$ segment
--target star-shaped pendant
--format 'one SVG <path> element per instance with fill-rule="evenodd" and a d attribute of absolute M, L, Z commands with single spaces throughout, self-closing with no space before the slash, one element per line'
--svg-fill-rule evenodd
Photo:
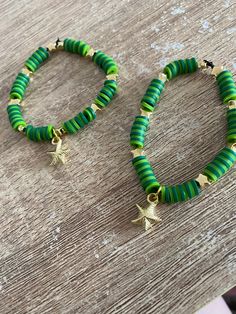
<path fill-rule="evenodd" d="M 144 226 L 145 230 L 147 230 L 153 226 L 153 225 L 162 221 L 158 216 L 157 217 L 155 212 L 156 204 L 157 203 L 150 203 L 146 208 L 142 208 L 140 205 L 136 204 L 137 208 L 138 206 L 139 213 L 137 218 L 133 220 L 132 219 L 132 223 L 142 225 Z"/>
<path fill-rule="evenodd" d="M 58 139 L 58 142 L 56 144 L 56 148 L 55 152 L 48 152 L 52 157 L 52 161 L 50 165 L 57 165 L 55 164 L 60 163 L 65 164 L 67 162 L 68 158 L 68 154 L 70 150 L 68 149 L 67 145 L 62 145 L 62 140 L 60 139 Z"/>
<path fill-rule="evenodd" d="M 206 185 L 210 185 L 211 183 L 206 175 L 200 174 L 199 175 L 196 179 L 197 182 L 199 183 L 200 187 L 204 188 Z"/>

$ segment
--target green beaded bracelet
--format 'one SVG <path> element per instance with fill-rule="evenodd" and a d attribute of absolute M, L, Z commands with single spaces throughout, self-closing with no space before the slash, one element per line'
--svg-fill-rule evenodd
<path fill-rule="evenodd" d="M 145 209 L 137 205 L 139 212 L 137 219 L 131 221 L 136 224 L 142 224 L 146 230 L 162 220 L 156 216 L 155 210 L 156 206 L 159 202 L 166 203 L 174 203 L 188 200 L 200 194 L 204 187 L 217 181 L 232 167 L 236 160 L 236 86 L 231 72 L 221 67 L 214 66 L 213 63 L 205 60 L 197 62 L 196 58 L 181 60 L 176 60 L 165 66 L 163 73 L 159 74 L 158 78 L 152 80 L 146 91 L 141 101 L 140 106 L 141 114 L 135 117 L 130 134 L 130 144 L 133 148 L 132 152 L 133 156 L 132 162 L 140 181 L 140 183 L 147 195 L 148 206 Z M 227 106 L 227 120 L 228 124 L 227 137 L 227 144 L 204 169 L 202 173 L 196 178 L 177 185 L 161 185 L 158 181 L 148 160 L 143 151 L 145 137 L 150 121 L 150 116 L 158 103 L 166 82 L 181 74 L 192 73 L 199 69 L 205 69 L 216 77 L 221 99 Z"/>
<path fill-rule="evenodd" d="M 24 67 L 16 77 L 9 94 L 9 102 L 7 108 L 10 123 L 13 129 L 26 135 L 28 139 L 36 142 L 41 141 L 51 141 L 56 147 L 56 151 L 48 153 L 52 156 L 52 164 L 56 164 L 58 162 L 65 163 L 67 159 L 68 149 L 65 145 L 62 145 L 62 136 L 66 134 L 74 134 L 91 122 L 96 118 L 96 111 L 104 108 L 110 103 L 117 91 L 117 85 L 118 67 L 114 60 L 101 51 L 95 51 L 86 43 L 84 41 L 67 38 L 63 41 L 57 40 L 56 42 L 45 47 L 39 47 L 25 62 Z M 84 57 L 90 57 L 95 64 L 102 68 L 106 75 L 106 79 L 103 86 L 97 95 L 92 104 L 79 113 L 73 118 L 62 123 L 61 127 L 57 128 L 51 125 L 35 127 L 25 121 L 23 117 L 22 110 L 23 106 L 22 101 L 25 95 L 26 89 L 30 82 L 31 75 L 49 58 L 51 53 L 58 50 L 62 50 L 80 55 Z"/>

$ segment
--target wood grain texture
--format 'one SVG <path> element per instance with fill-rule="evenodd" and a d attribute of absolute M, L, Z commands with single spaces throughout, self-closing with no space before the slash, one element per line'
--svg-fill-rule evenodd
<path fill-rule="evenodd" d="M 1 44 L 0 48 L 1 98 L 2 104 L 0 142 L 0 218 L 0 313 L 89 313 L 130 313 L 178 313 L 191 314 L 215 297 L 225 292 L 236 284 L 236 259 L 235 236 L 236 220 L 235 167 L 218 183 L 210 187 L 200 196 L 186 203 L 160 206 L 163 223 L 149 233 L 129 223 L 137 215 L 135 203 L 145 204 L 145 196 L 130 162 L 129 133 L 134 116 L 138 113 L 139 102 L 149 83 L 167 62 L 177 58 L 191 57 L 208 58 L 231 69 L 236 70 L 235 48 L 236 36 L 235 12 L 236 6 L 235 0 L 195 1 L 137 1 L 133 0 L 107 1 L 72 1 L 0 0 L 1 9 L 0 30 Z M 39 46 L 55 40 L 58 36 L 64 38 L 68 36 L 82 39 L 115 58 L 120 68 L 120 93 L 108 108 L 101 113 L 96 121 L 82 132 L 66 139 L 71 149 L 70 164 L 56 169 L 49 166 L 47 151 L 51 151 L 51 145 L 29 142 L 10 128 L 5 109 L 10 85 L 25 59 Z M 225 107 L 220 103 L 216 83 L 207 76 L 194 74 L 173 81 L 169 84 L 153 117 L 147 140 L 146 152 L 160 181 L 171 184 L 195 177 L 225 144 L 226 126 Z M 72 116 L 93 99 L 103 82 L 105 76 L 94 64 L 61 51 L 38 71 L 27 93 L 25 117 L 34 124 L 58 123 Z"/>

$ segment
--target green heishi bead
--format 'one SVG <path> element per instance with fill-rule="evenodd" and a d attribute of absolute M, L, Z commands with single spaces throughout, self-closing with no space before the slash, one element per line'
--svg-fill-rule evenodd
<path fill-rule="evenodd" d="M 174 203 L 188 200 L 200 194 L 201 191 L 196 181 L 195 180 L 191 180 L 181 184 L 172 186 L 168 186 L 168 185 L 161 186 L 160 198 L 160 202 L 167 203 Z"/>
<path fill-rule="evenodd" d="M 101 51 L 96 51 L 93 56 L 92 58 L 93 62 L 100 66 L 104 71 L 107 75 L 112 74 L 118 74 L 118 67 L 114 60 Z"/>
<path fill-rule="evenodd" d="M 151 112 L 154 110 L 156 105 L 160 98 L 160 95 L 164 88 L 164 83 L 162 80 L 158 79 L 153 79 L 147 89 L 142 99 L 141 100 L 141 108 L 144 110 Z"/>
<path fill-rule="evenodd" d="M 54 127 L 51 125 L 38 127 L 34 127 L 31 125 L 27 125 L 26 128 L 26 134 L 27 138 L 33 141 L 37 141 L 35 142 L 42 141 L 51 140 L 53 137 L 53 131 Z"/>
<path fill-rule="evenodd" d="M 231 100 L 236 100 L 236 87 L 235 82 L 233 78 L 232 72 L 228 71 L 229 70 L 225 70 L 223 71 L 217 75 L 216 79 L 219 87 L 220 95 L 221 98 L 224 103 L 228 103 Z"/>
<path fill-rule="evenodd" d="M 90 122 L 96 118 L 96 115 L 92 108 L 88 107 L 82 112 L 81 112 L 73 118 L 63 123 L 62 127 L 68 132 L 66 133 L 72 134 L 76 133 L 82 128 Z M 91 118 L 92 120 L 90 120 Z"/>
<path fill-rule="evenodd" d="M 149 125 L 149 118 L 144 116 L 136 116 L 133 124 L 131 129 L 130 136 L 130 145 L 136 148 L 143 148 L 144 144 L 145 137 L 147 129 Z"/>
<path fill-rule="evenodd" d="M 30 71 L 35 72 L 44 61 L 49 57 L 49 53 L 47 49 L 42 47 L 39 47 L 38 50 L 37 50 L 26 60 L 25 65 Z"/>
<path fill-rule="evenodd" d="M 133 157 L 132 163 L 135 169 L 140 180 L 140 182 L 143 188 L 147 194 L 157 192 L 160 186 L 160 184 L 156 179 L 155 175 L 151 166 L 149 162 L 146 157 L 147 156 L 139 156 L 134 158 Z"/>
<path fill-rule="evenodd" d="M 228 147 L 224 147 L 216 156 L 213 160 L 212 162 L 208 163 L 203 172 L 203 174 L 207 176 L 209 180 L 214 182 L 216 181 L 226 173 L 233 165 L 236 160 L 236 154 L 232 149 Z"/>
<path fill-rule="evenodd" d="M 234 109 L 228 109 L 227 112 L 227 120 L 228 124 L 227 137 L 227 141 L 230 143 L 236 143 L 236 108 L 232 108 Z"/>
<path fill-rule="evenodd" d="M 98 94 L 94 101 L 94 102 L 99 108 L 103 108 L 107 106 L 109 104 L 116 93 L 117 91 L 117 82 L 113 80 L 105 80 L 104 85 Z"/>
<path fill-rule="evenodd" d="M 24 97 L 26 89 L 29 83 L 29 77 L 23 73 L 19 73 L 16 78 L 12 85 L 10 92 L 10 99 L 18 99 L 22 100 Z"/>
<path fill-rule="evenodd" d="M 21 106 L 17 104 L 12 104 L 7 106 L 7 111 L 10 123 L 13 129 L 17 130 L 20 125 L 24 127 L 27 125 L 22 115 L 21 108 Z"/>
<path fill-rule="evenodd" d="M 190 59 L 183 59 L 185 60 L 179 59 L 181 60 L 176 60 L 166 65 L 163 71 L 167 76 L 168 81 L 169 80 L 181 74 L 192 73 L 198 70 L 198 63 L 196 59 L 194 57 Z"/>
<path fill-rule="evenodd" d="M 72 38 L 66 38 L 64 41 L 63 48 L 64 46 L 64 50 L 72 53 L 76 53 L 82 56 L 86 56 L 91 47 L 86 43 L 84 41 L 71 39 Z"/>

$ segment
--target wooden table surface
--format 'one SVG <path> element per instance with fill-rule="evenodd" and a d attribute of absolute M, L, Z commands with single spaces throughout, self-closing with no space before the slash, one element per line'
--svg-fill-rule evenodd
<path fill-rule="evenodd" d="M 145 196 L 130 162 L 129 133 L 134 116 L 138 114 L 140 100 L 152 78 L 156 77 L 166 63 L 175 59 L 195 56 L 200 59 L 206 58 L 236 71 L 235 47 L 236 35 L 236 0 L 194 1 L 141 1 L 129 0 L 91 1 L 27 0 L 21 1 L 1 0 L 0 39 L 1 102 L 0 189 L 0 313 L 97 313 L 154 313 L 191 314 L 215 297 L 227 291 L 236 284 L 236 259 L 235 236 L 236 220 L 235 167 L 216 184 L 209 187 L 198 197 L 185 203 L 159 206 L 163 223 L 147 232 L 129 222 L 137 215 L 136 203 L 145 205 Z M 53 168 L 46 153 L 54 147 L 49 143 L 33 143 L 10 128 L 5 109 L 11 84 L 26 59 L 38 46 L 54 42 L 58 36 L 82 39 L 115 58 L 120 68 L 119 93 L 110 106 L 100 113 L 96 121 L 75 136 L 68 136 L 65 141 L 71 147 L 70 162 L 65 166 Z M 226 128 L 226 110 L 219 99 L 217 87 L 212 77 L 198 73 L 171 81 L 166 88 L 158 108 L 155 112 L 147 138 L 146 152 L 160 181 L 165 184 L 175 184 L 197 176 L 203 168 L 225 144 Z M 60 51 L 36 73 L 25 100 L 25 116 L 33 125 L 57 124 L 73 116 L 92 101 L 104 81 L 104 73 L 88 60 Z"/>

